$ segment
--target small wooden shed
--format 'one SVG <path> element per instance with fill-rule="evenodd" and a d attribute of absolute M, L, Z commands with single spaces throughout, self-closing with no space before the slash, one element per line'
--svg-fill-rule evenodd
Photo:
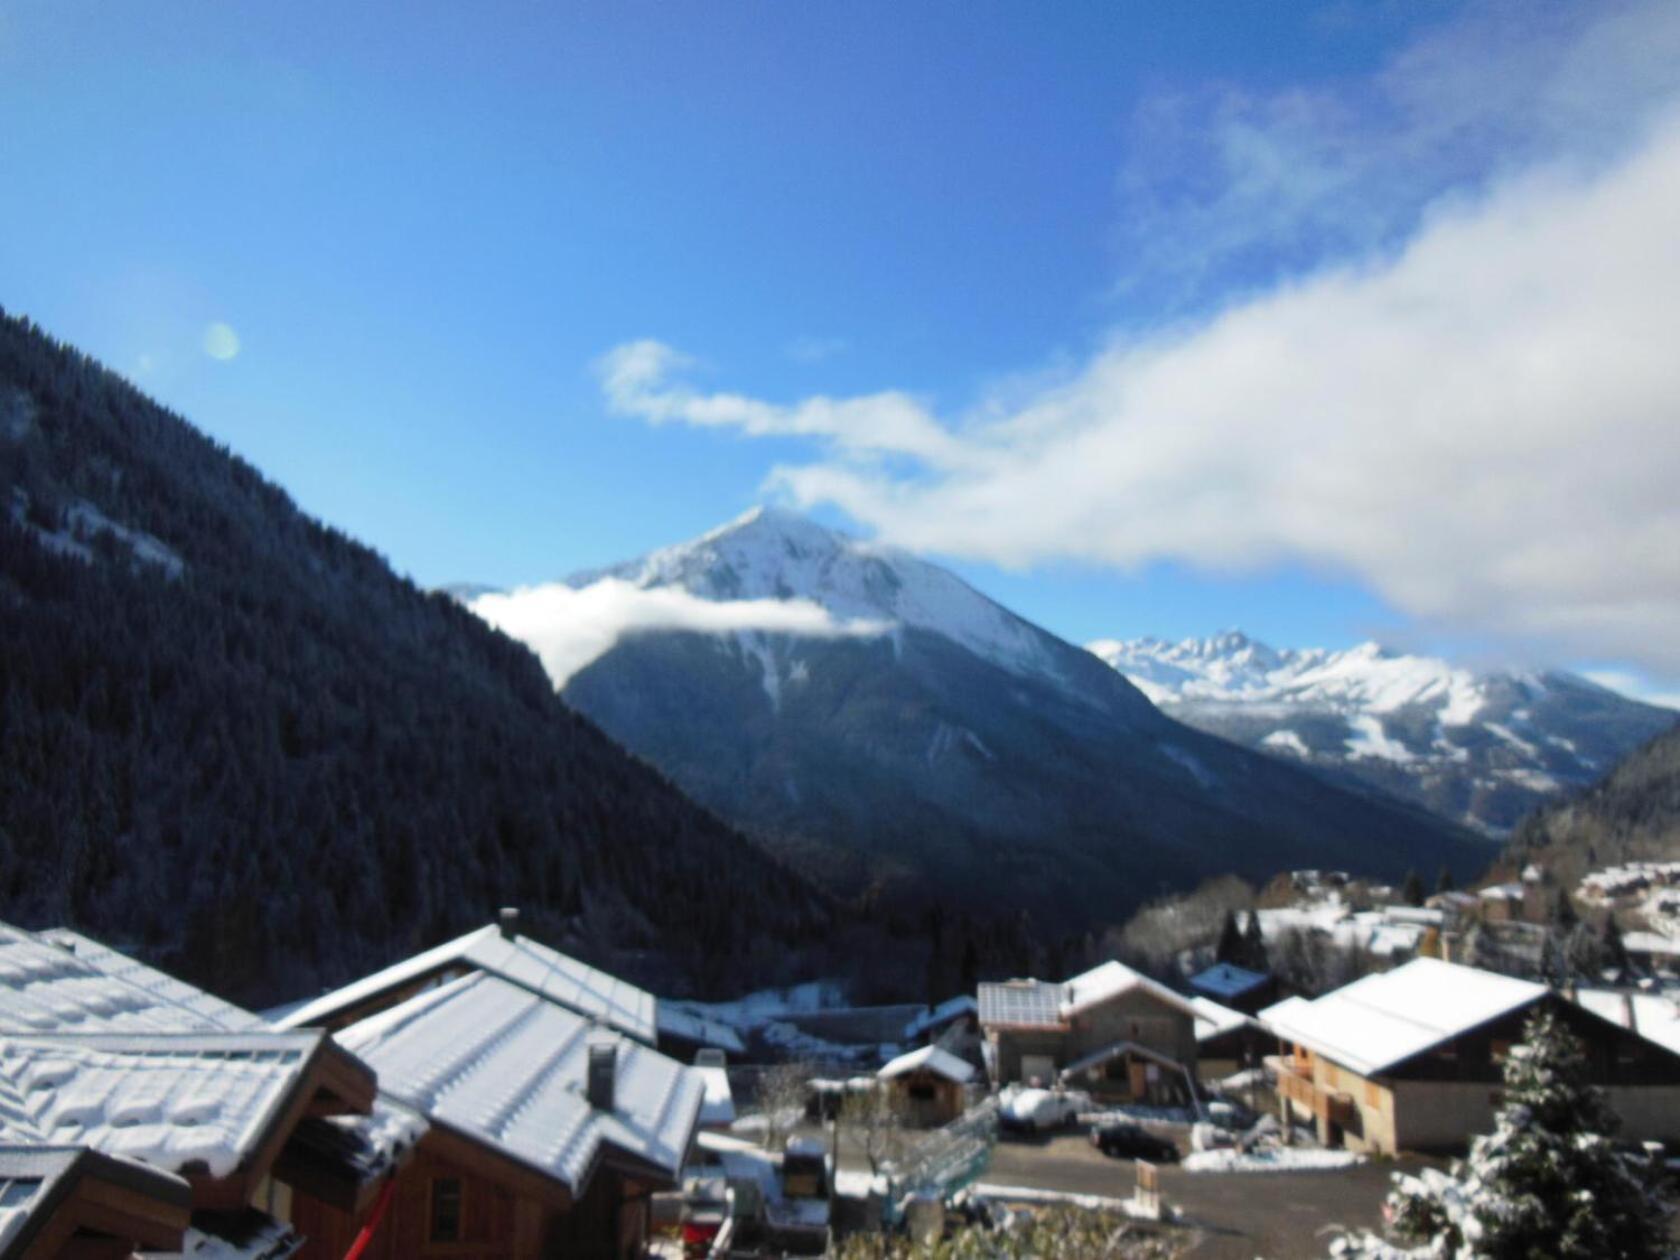
<path fill-rule="evenodd" d="M 892 1092 L 911 1124 L 921 1127 L 939 1127 L 955 1119 L 964 1112 L 966 1087 L 976 1074 L 975 1066 L 935 1045 L 929 1045 L 889 1061 L 877 1074 L 882 1086 Z"/>

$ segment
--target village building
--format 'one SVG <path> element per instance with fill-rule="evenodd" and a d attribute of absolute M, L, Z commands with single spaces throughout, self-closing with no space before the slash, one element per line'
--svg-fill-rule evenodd
<path fill-rule="evenodd" d="M 1188 1095 L 1196 1067 L 1195 1009 L 1189 1000 L 1115 960 L 1061 983 L 1029 979 L 979 985 L 979 1016 L 989 1068 L 995 1082 L 1077 1083 L 1106 1095 L 1142 1101 L 1178 1100 Z"/>
<path fill-rule="evenodd" d="M 191 1215 L 178 1246 L 236 1259 L 309 1254 L 289 1222 L 292 1209 L 319 1201 L 359 1223 L 366 1217 L 423 1126 L 419 1118 L 378 1104 L 372 1070 L 320 1032 L 280 1032 L 240 1010 L 74 933 L 35 934 L 0 925 L 0 1146 L 38 1152 L 72 1149 L 132 1161 L 181 1181 Z M 104 1178 L 97 1159 L 65 1165 L 64 1176 Z M 132 1194 L 117 1195 L 143 1215 Z"/>
<path fill-rule="evenodd" d="M 503 921 L 291 1011 L 282 1023 L 321 1019 L 336 1028 L 335 1039 L 377 1071 L 382 1093 L 425 1118 L 428 1127 L 364 1260 L 567 1256 L 640 1257 L 645 1249 L 653 1193 L 676 1187 L 701 1121 L 706 1092 L 704 1075 L 656 1051 L 657 1008 L 652 996 L 517 934 L 514 920 Z M 343 1252 L 355 1235 L 355 1222 L 328 1207 L 293 1215 L 299 1229 Z"/>
<path fill-rule="evenodd" d="M 658 1001 L 651 993 L 572 958 L 520 933 L 517 909 L 502 909 L 499 921 L 394 964 L 349 985 L 289 1009 L 275 1024 L 289 1028 L 308 1027 L 335 1031 L 405 1001 L 409 997 L 465 975 L 482 972 L 498 976 L 651 1047 L 659 1041 Z"/>
<path fill-rule="evenodd" d="M 1543 985 L 1424 957 L 1388 972 L 1372 975 L 1312 1001 L 1295 997 L 1261 1012 L 1260 1021 L 1282 1046 L 1274 1060 L 1281 1100 L 1299 1118 L 1315 1124 L 1325 1145 L 1382 1153 L 1457 1149 L 1492 1126 L 1506 1053 L 1522 1038 L 1525 1021 L 1542 1005 L 1549 1006 L 1586 1049 L 1592 1082 L 1605 1089 L 1629 1139 L 1667 1141 L 1680 1138 L 1680 1054 L 1563 998 Z"/>
<path fill-rule="evenodd" d="M 1218 962 L 1191 977 L 1188 984 L 1194 994 L 1207 998 L 1227 1008 L 1251 1015 L 1274 1000 L 1276 986 L 1271 974 L 1238 966 L 1228 962 Z"/>
<path fill-rule="evenodd" d="M 940 1127 L 956 1119 L 966 1110 L 968 1085 L 979 1075 L 973 1065 L 936 1045 L 928 1045 L 892 1059 L 878 1071 L 877 1078 L 899 1111 L 911 1125 L 918 1127 Z"/>
<path fill-rule="evenodd" d="M 1190 1000 L 1197 1013 L 1195 1028 L 1197 1047 L 1198 1069 L 1205 1079 L 1218 1079 L 1259 1064 L 1261 1054 L 1269 1039 L 1257 1020 L 1244 1012 L 1225 1007 L 1200 994 Z"/>
<path fill-rule="evenodd" d="M 137 1247 L 176 1254 L 182 1250 L 191 1215 L 191 1189 L 183 1179 L 79 1146 L 0 1146 L 0 1260 L 43 1260 L 71 1255 L 92 1260 L 127 1260 Z"/>

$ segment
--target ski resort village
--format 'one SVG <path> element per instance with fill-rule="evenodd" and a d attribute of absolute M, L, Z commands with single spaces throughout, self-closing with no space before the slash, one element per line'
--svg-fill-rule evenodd
<path fill-rule="evenodd" d="M 0 0 L 0 1260 L 1680 1260 L 1680 0 L 1176 3 L 1171 0 L 567 0 Z"/>
<path fill-rule="evenodd" d="M 1471 964 L 1485 935 L 1557 936 L 1555 912 L 1510 918 L 1503 887 L 1402 902 L 1402 892 L 1315 870 L 1277 881 L 1292 903 L 1228 914 L 1217 941 L 1183 951 L 1167 981 L 1111 959 L 1073 975 L 990 980 L 936 1002 L 854 1006 L 837 984 L 817 982 L 716 1003 L 662 998 L 566 955 L 526 932 L 519 911 L 334 990 L 263 1012 L 248 1011 L 75 930 L 0 927 L 0 1152 L 5 1167 L 0 1253 L 8 1257 L 422 1257 L 580 1255 L 615 1257 L 877 1256 L 971 1231 L 1006 1240 L 1048 1229 L 1081 1241 L 1064 1254 L 1202 1256 L 1409 1255 L 1377 1235 L 1399 1204 L 1474 1219 L 1461 1178 L 1512 1176 L 1500 1139 L 1541 1144 L 1531 1157 L 1579 1159 L 1650 1217 L 1680 1146 L 1680 976 L 1616 945 L 1615 918 L 1604 919 L 1590 973 L 1561 961 L 1555 978 L 1529 979 Z M 1680 867 L 1667 862 L 1602 869 L 1582 880 L 1576 899 L 1650 904 Z M 1270 958 L 1303 949 L 1361 978 L 1305 993 Z M 1589 1099 L 1607 1146 L 1586 1149 L 1561 1110 L 1571 1090 Z"/>

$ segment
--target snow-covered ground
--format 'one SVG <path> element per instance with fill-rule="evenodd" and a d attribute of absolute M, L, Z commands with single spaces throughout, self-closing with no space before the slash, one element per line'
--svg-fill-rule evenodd
<path fill-rule="evenodd" d="M 1279 1146 L 1244 1153 L 1233 1149 L 1220 1149 L 1197 1152 L 1185 1157 L 1180 1167 L 1191 1173 L 1226 1173 L 1334 1170 L 1353 1166 L 1364 1162 L 1363 1156 L 1344 1150 L 1329 1150 L 1313 1147 L 1285 1147 Z"/>

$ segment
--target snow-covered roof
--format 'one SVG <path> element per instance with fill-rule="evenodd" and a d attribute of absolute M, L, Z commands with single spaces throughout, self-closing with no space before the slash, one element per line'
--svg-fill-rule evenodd
<path fill-rule="evenodd" d="M 490 973 L 652 1045 L 657 1039 L 657 1002 L 652 994 L 522 935 L 506 936 L 499 925 L 492 924 L 404 960 L 291 1011 L 278 1024 L 287 1028 L 313 1027 L 436 973 L 465 969 Z"/>
<path fill-rule="evenodd" d="M 978 1013 L 978 1004 L 973 996 L 959 995 L 920 1013 L 906 1024 L 902 1036 L 905 1041 L 913 1041 L 924 1033 L 960 1018 Z"/>
<path fill-rule="evenodd" d="M 336 1040 L 376 1069 L 382 1090 L 438 1123 L 485 1143 L 581 1193 L 598 1159 L 608 1147 L 676 1178 L 698 1123 L 705 1087 L 700 1074 L 500 975 L 480 971 L 458 978 L 338 1031 Z M 615 1104 L 611 1112 L 593 1108 L 585 1095 L 590 1043 L 605 1042 L 617 1046 Z"/>
<path fill-rule="evenodd" d="M 729 1024 L 702 1014 L 681 1003 L 660 999 L 657 1003 L 656 1021 L 659 1035 L 674 1037 L 700 1045 L 718 1048 L 733 1054 L 744 1054 L 745 1046 L 738 1030 Z"/>
<path fill-rule="evenodd" d="M 235 1031 L 268 1027 L 261 1017 L 116 950 L 86 935 L 67 928 L 54 928 L 38 933 L 39 937 L 67 950 L 105 975 L 121 980 L 154 995 L 160 1002 L 185 1011 L 201 1020 L 204 1027 Z"/>
<path fill-rule="evenodd" d="M 1255 1020 L 1263 1026 L 1270 1028 L 1275 1021 L 1288 1018 L 1299 1009 L 1310 1005 L 1312 1000 L 1296 995 L 1292 995 L 1271 1006 L 1264 1008 L 1258 1012 Z"/>
<path fill-rule="evenodd" d="M 1282 1039 L 1299 1044 L 1363 1075 L 1377 1074 L 1464 1033 L 1536 1001 L 1548 991 L 1546 986 L 1439 960 L 1421 957 L 1393 970 L 1369 976 L 1310 1002 L 1278 1004 L 1261 1013 L 1261 1022 Z"/>
<path fill-rule="evenodd" d="M 1218 962 L 1191 978 L 1190 985 L 1209 994 L 1231 998 L 1239 997 L 1266 983 L 1269 978 L 1266 974 L 1237 966 L 1227 962 Z"/>
<path fill-rule="evenodd" d="M 1074 1015 L 1139 989 L 1194 1019 L 1195 1011 L 1189 1001 L 1166 987 L 1117 961 L 1108 961 L 1059 985 L 1036 980 L 1017 980 L 979 985 L 979 1011 L 982 1024 L 1034 1028 L 1057 1028 L 1066 1024 Z"/>
<path fill-rule="evenodd" d="M 1204 996 L 1191 997 L 1191 1004 L 1197 1012 L 1195 1030 L 1197 1042 L 1206 1041 L 1255 1022 L 1249 1016 L 1221 1005 Z"/>
<path fill-rule="evenodd" d="M 319 1033 L 98 1034 L 0 1037 L 0 1142 L 34 1145 L 81 1145 L 173 1172 L 199 1163 L 214 1178 L 232 1174 L 261 1141 L 322 1040 Z"/>
<path fill-rule="evenodd" d="M 30 1245 L 50 1223 L 57 1206 L 85 1175 L 113 1184 L 121 1191 L 159 1201 L 165 1213 L 172 1213 L 183 1226 L 191 1207 L 191 1191 L 186 1181 L 174 1175 L 96 1153 L 85 1147 L 0 1146 L 0 1256 L 31 1255 Z"/>
<path fill-rule="evenodd" d="M 1611 1023 L 1626 1027 L 1628 1002 L 1632 1003 L 1635 1031 L 1641 1036 L 1676 1053 L 1680 1053 L 1680 1004 L 1672 994 L 1625 993 L 1617 990 L 1580 990 L 1575 997 L 1579 1005 Z"/>
<path fill-rule="evenodd" d="M 73 940 L 76 948 L 0 923 L 0 1031 L 24 1034 L 106 1032 L 190 1032 L 235 1031 L 260 1025 L 256 1017 L 128 959 L 85 937 L 63 932 L 60 939 Z"/>
<path fill-rule="evenodd" d="M 1633 953 L 1667 956 L 1680 955 L 1680 940 L 1650 931 L 1633 931 L 1622 934 L 1623 945 L 1626 950 Z"/>
<path fill-rule="evenodd" d="M 959 1084 L 966 1083 L 976 1074 L 973 1065 L 935 1045 L 929 1045 L 899 1056 L 883 1066 L 877 1074 L 880 1079 L 892 1079 L 920 1071 L 931 1072 Z"/>
<path fill-rule="evenodd" d="M 1519 883 L 1507 883 L 1486 887 L 1478 891 L 1478 896 L 1486 900 L 1521 900 L 1524 895 L 1523 885 Z"/>
<path fill-rule="evenodd" d="M 702 1079 L 704 1090 L 704 1099 L 700 1115 L 700 1123 L 705 1126 L 728 1126 L 737 1118 L 732 1092 L 726 1068 L 719 1066 L 695 1066 L 689 1069 Z"/>

